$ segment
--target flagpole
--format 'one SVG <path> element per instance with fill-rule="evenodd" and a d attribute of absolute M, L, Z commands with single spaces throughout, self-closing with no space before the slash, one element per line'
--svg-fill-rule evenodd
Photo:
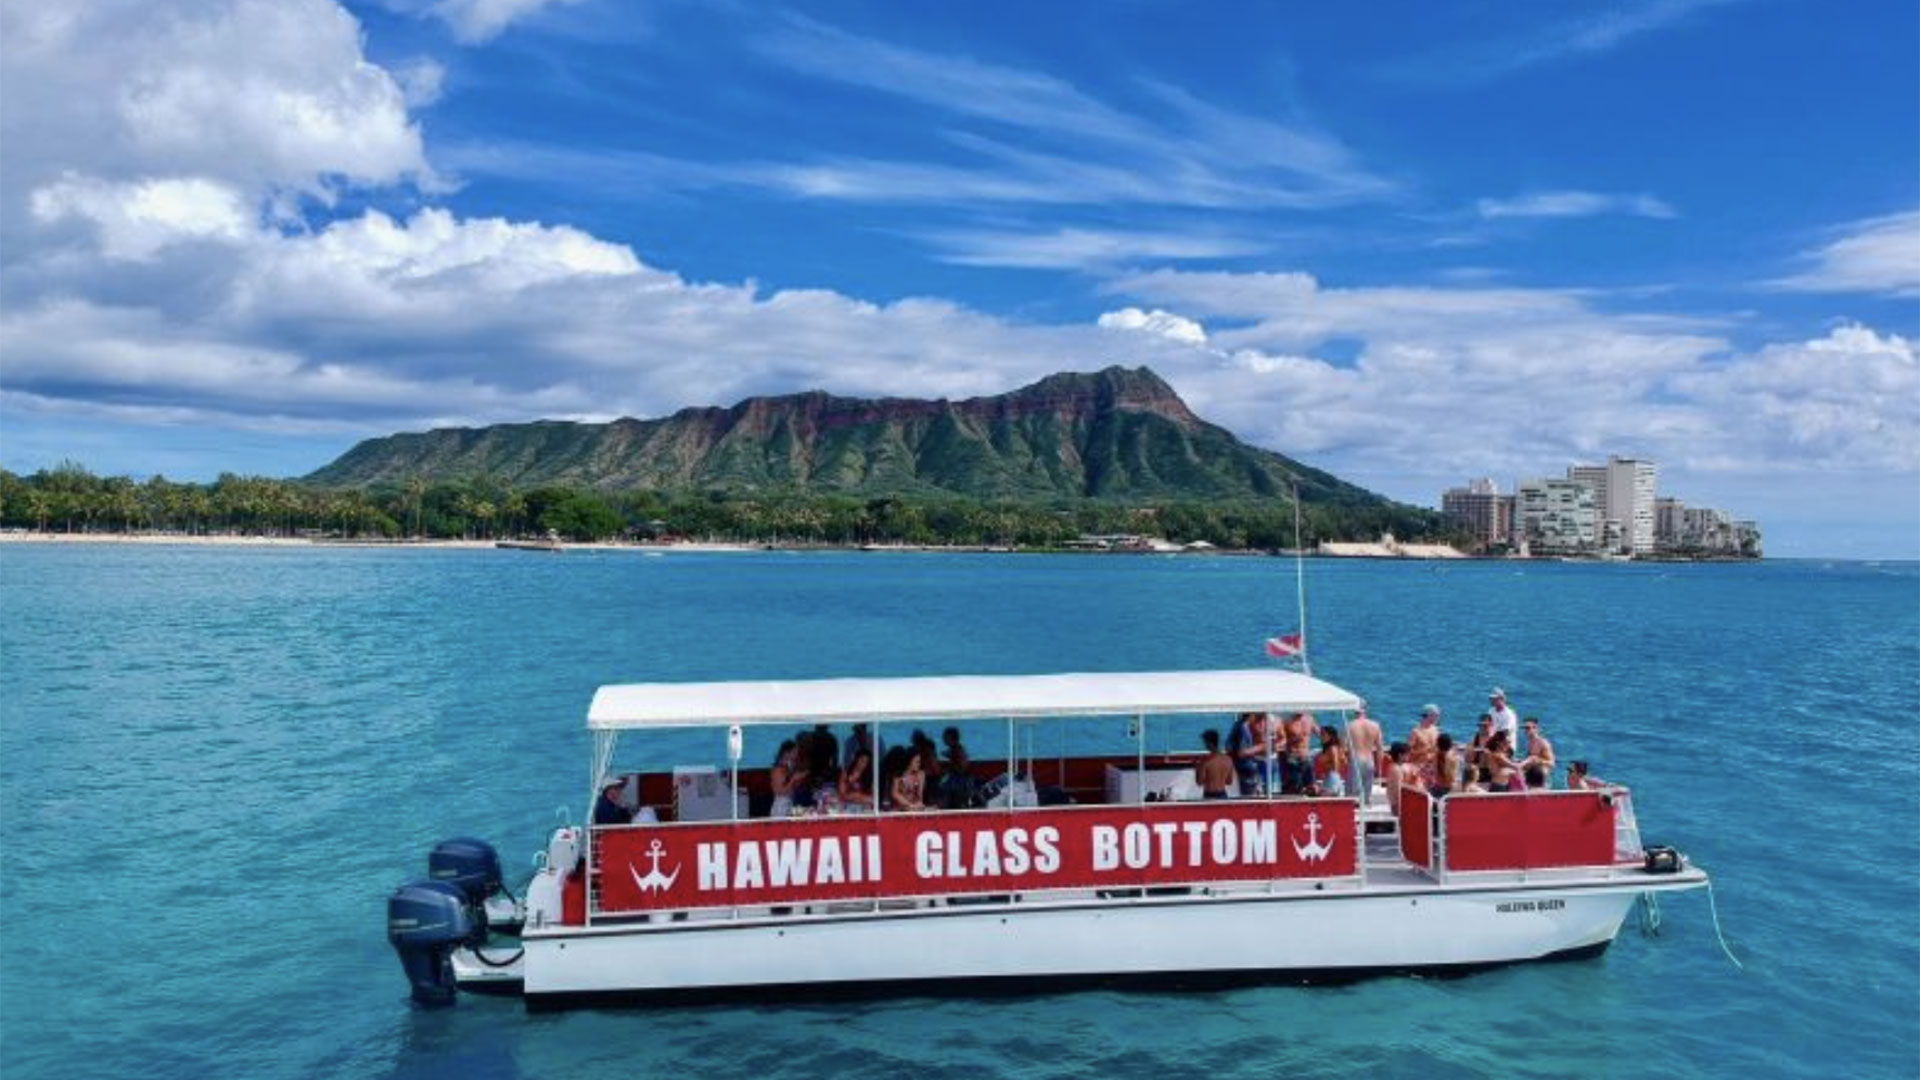
<path fill-rule="evenodd" d="M 1300 496 L 1297 476 L 1288 473 L 1293 504 L 1298 620 L 1301 647 L 1299 656 L 1303 674 L 1312 675 L 1311 669 L 1304 574 L 1304 556 L 1302 536 Z"/>

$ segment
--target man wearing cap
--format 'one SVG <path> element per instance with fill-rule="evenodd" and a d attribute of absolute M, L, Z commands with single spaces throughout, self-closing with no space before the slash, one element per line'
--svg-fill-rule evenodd
<path fill-rule="evenodd" d="M 1493 719 L 1495 731 L 1504 731 L 1507 735 L 1510 749 L 1518 747 L 1519 721 L 1517 714 L 1508 704 L 1504 690 L 1496 686 L 1490 691 L 1490 707 L 1489 712 Z"/>
<path fill-rule="evenodd" d="M 627 781 L 625 777 L 610 774 L 601 779 L 600 794 L 594 805 L 592 820 L 594 826 L 632 824 L 632 815 L 620 800 Z"/>

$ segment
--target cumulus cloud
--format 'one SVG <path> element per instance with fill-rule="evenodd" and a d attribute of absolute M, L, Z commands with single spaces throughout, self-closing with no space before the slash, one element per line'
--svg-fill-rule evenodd
<path fill-rule="evenodd" d="M 11 146 L 34 146 L 36 154 L 8 153 L 8 179 L 32 188 L 46 166 L 116 180 L 148 174 L 205 176 L 253 190 L 277 184 L 317 192 L 329 177 L 369 184 L 389 183 L 428 173 L 418 129 L 407 116 L 403 93 L 392 77 L 362 56 L 358 24 L 346 11 L 324 0 L 240 0 L 180 7 L 127 0 L 105 0 L 90 5 L 40 5 L 61 10 L 57 17 L 23 4 L 7 7 L 8 64 L 0 67 L 0 132 Z"/>
<path fill-rule="evenodd" d="M 1920 392 L 1911 343 L 1858 326 L 1843 327 L 1820 339 L 1736 350 L 1715 324 L 1682 318 L 1605 311 L 1580 292 L 1509 288 L 1325 287 L 1308 274 L 1206 274 L 1159 271 L 1115 282 L 1112 291 L 1162 304 L 1167 318 L 1205 317 L 1233 325 L 1205 332 L 1207 362 L 1191 358 L 1174 368 L 1174 380 L 1198 411 L 1263 444 L 1313 455 L 1363 473 L 1511 476 L 1556 471 L 1567 462 L 1619 452 L 1645 453 L 1682 472 L 1744 474 L 1791 471 L 1920 470 Z M 1316 357 L 1329 342 L 1360 342 L 1350 362 Z"/>
<path fill-rule="evenodd" d="M 1801 273 L 1772 282 L 1776 287 L 1793 291 L 1866 293 L 1906 298 L 1920 297 L 1920 209 L 1856 222 L 1841 229 L 1841 236 L 1803 258 L 1812 265 Z"/>
<path fill-rule="evenodd" d="M 1476 211 L 1483 219 L 1520 218 L 1564 218 L 1619 214 L 1669 220 L 1677 216 L 1673 208 L 1662 200 L 1648 194 L 1612 194 L 1581 191 L 1557 191 L 1533 193 L 1507 198 L 1484 198 L 1477 201 Z"/>
<path fill-rule="evenodd" d="M 255 226 L 256 214 L 241 193 L 229 185 L 201 178 L 170 178 L 117 183 L 91 178 L 69 176 L 32 192 L 29 203 L 35 219 L 48 224 L 77 218 L 97 227 L 101 252 L 111 260 L 146 260 L 169 244 L 194 240 L 241 241 Z"/>
<path fill-rule="evenodd" d="M 1152 334 L 1185 344 L 1202 345 L 1207 341 L 1206 331 L 1198 322 L 1157 309 L 1147 312 L 1133 306 L 1101 314 L 1096 321 L 1101 328 Z"/>

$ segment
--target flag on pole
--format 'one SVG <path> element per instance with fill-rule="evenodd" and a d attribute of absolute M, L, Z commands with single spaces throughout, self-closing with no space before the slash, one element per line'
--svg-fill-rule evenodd
<path fill-rule="evenodd" d="M 1281 659 L 1296 657 L 1304 651 L 1304 637 L 1299 633 L 1266 639 L 1265 648 L 1270 656 Z"/>

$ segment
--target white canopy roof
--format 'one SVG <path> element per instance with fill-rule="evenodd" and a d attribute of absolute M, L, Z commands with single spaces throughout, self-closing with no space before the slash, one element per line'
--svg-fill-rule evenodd
<path fill-rule="evenodd" d="M 1113 715 L 1353 709 L 1360 699 L 1335 685 L 1295 672 L 1275 669 L 1215 671 L 829 679 L 825 680 L 607 685 L 597 690 L 589 711 L 588 727 L 603 730 L 667 728 L 744 724 L 966 719 L 1071 715 Z"/>

